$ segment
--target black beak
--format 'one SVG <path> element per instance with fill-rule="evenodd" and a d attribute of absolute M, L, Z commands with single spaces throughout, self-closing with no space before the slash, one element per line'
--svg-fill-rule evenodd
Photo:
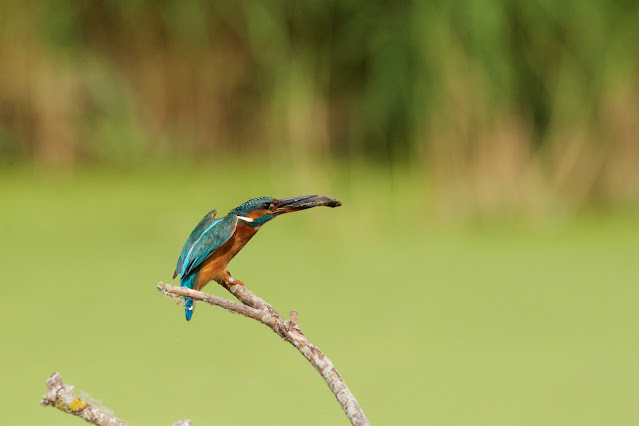
<path fill-rule="evenodd" d="M 311 196 L 303 196 L 279 200 L 279 202 L 275 207 L 274 211 L 278 213 L 285 213 L 307 209 L 319 206 L 336 207 L 341 206 L 342 202 L 326 196 L 310 195 Z"/>

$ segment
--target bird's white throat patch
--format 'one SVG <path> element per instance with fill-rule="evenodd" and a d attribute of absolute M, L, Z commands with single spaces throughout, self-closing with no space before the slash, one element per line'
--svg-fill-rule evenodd
<path fill-rule="evenodd" d="M 254 219 L 247 217 L 243 216 L 239 216 L 238 214 L 237 218 L 240 220 L 242 220 L 249 223 L 254 221 Z"/>

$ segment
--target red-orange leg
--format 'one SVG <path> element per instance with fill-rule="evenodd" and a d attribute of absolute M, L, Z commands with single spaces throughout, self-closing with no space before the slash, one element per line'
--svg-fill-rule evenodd
<path fill-rule="evenodd" d="M 229 279 L 226 285 L 227 288 L 229 288 L 233 285 L 238 285 L 245 286 L 245 285 L 242 281 L 236 280 L 231 277 L 229 277 Z"/>

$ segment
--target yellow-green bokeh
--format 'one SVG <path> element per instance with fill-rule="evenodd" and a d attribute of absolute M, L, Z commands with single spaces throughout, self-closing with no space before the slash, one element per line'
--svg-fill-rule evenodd
<path fill-rule="evenodd" d="M 221 214 L 253 195 L 285 196 L 318 192 L 338 197 L 345 205 L 337 209 L 315 209 L 277 219 L 265 227 L 230 265 L 230 271 L 283 313 L 297 308 L 303 330 L 333 360 L 374 424 L 559 424 L 572 425 L 635 424 L 639 419 L 635 391 L 639 383 L 636 303 L 637 299 L 639 232 L 632 217 L 585 217 L 555 226 L 547 223 L 534 227 L 506 223 L 458 227 L 439 222 L 421 223 L 420 205 L 404 190 L 381 184 L 370 188 L 380 177 L 363 171 L 348 185 L 332 182 L 315 185 L 249 172 L 236 176 L 231 166 L 216 175 L 207 170 L 171 170 L 116 174 L 96 172 L 54 177 L 18 172 L 4 177 L 0 191 L 2 229 L 1 246 L 4 289 L 0 310 L 2 423 L 13 424 L 70 424 L 77 421 L 55 410 L 37 406 L 46 378 L 54 371 L 131 424 L 166 424 L 187 417 L 199 424 L 347 424 L 346 419 L 321 378 L 296 351 L 260 324 L 215 308 L 199 305 L 192 322 L 183 321 L 183 309 L 155 291 L 157 281 L 170 281 L 176 259 L 186 236 L 205 211 L 216 206 Z M 399 188 L 409 187 L 409 178 L 394 176 Z M 223 296 L 226 292 L 212 284 L 205 289 Z"/>

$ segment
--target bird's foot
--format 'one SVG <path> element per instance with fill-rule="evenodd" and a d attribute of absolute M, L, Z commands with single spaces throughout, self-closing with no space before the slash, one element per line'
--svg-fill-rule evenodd
<path fill-rule="evenodd" d="M 245 285 L 242 281 L 236 280 L 230 277 L 226 285 L 227 289 L 230 289 L 231 286 L 236 285 L 240 285 L 244 287 Z"/>

